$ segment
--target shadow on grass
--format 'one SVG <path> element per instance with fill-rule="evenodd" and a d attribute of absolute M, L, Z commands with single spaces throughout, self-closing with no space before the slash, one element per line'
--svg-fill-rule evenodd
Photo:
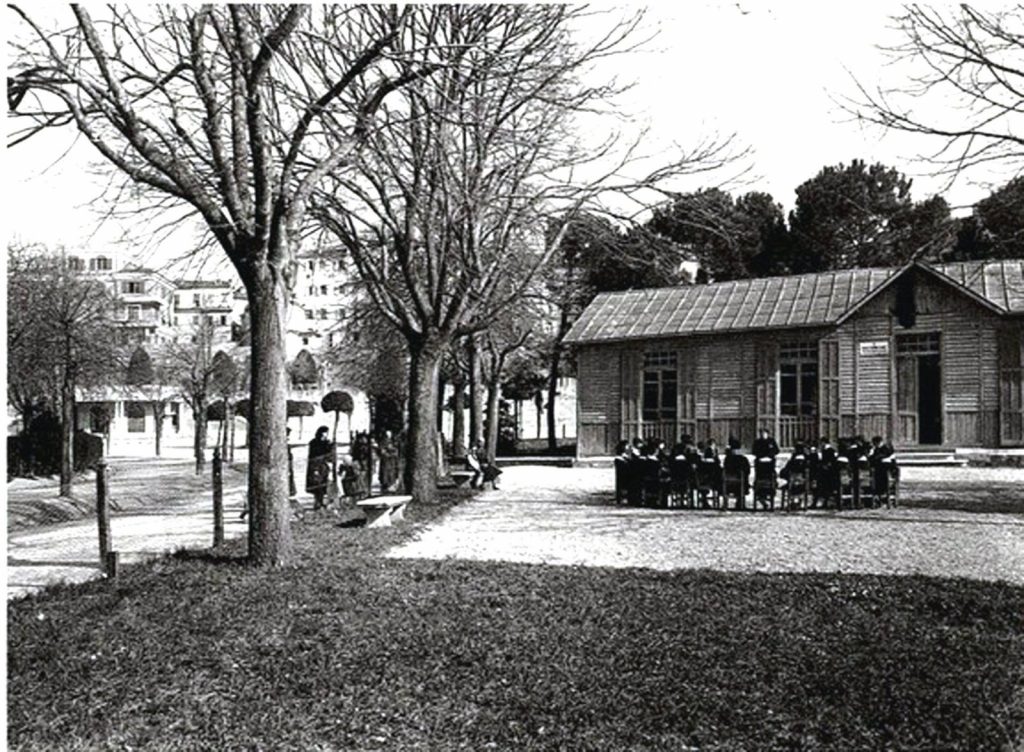
<path fill-rule="evenodd" d="M 217 565 L 243 566 L 248 562 L 244 553 L 206 548 L 208 549 L 180 549 L 169 555 L 172 559 L 185 562 L 198 562 Z"/>

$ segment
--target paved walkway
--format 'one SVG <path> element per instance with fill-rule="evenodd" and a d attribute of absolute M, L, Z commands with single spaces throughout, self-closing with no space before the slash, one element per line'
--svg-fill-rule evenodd
<path fill-rule="evenodd" d="M 506 469 L 501 490 L 486 492 L 461 505 L 414 540 L 389 552 L 391 557 L 441 559 L 449 557 L 549 564 L 647 568 L 662 570 L 703 568 L 745 572 L 831 572 L 949 576 L 1024 584 L 1024 470 L 905 469 L 904 488 L 911 494 L 915 487 L 953 489 L 968 501 L 975 494 L 982 498 L 998 487 L 1010 502 L 1020 500 L 1020 512 L 992 513 L 958 510 L 906 508 L 835 512 L 817 511 L 791 514 L 638 509 L 614 505 L 612 500 L 613 472 L 609 469 L 517 467 Z"/>
<path fill-rule="evenodd" d="M 166 552 L 211 545 L 213 532 L 212 494 L 209 468 L 203 477 L 195 477 L 190 459 L 115 459 L 110 460 L 110 491 L 112 500 L 131 507 L 132 511 L 113 511 L 111 517 L 112 548 L 120 553 L 122 563 L 131 563 Z M 59 582 L 81 582 L 100 577 L 97 524 L 94 513 L 89 518 L 9 532 L 7 540 L 7 599 L 37 591 L 47 584 Z M 245 472 L 225 468 L 225 535 L 229 538 L 244 535 L 248 525 L 238 518 L 244 503 Z M 6 487 L 10 507 L 19 506 L 25 510 L 57 496 L 57 480 L 24 481 L 16 479 Z M 95 479 L 90 474 L 76 483 L 75 491 L 80 502 L 95 510 Z"/>

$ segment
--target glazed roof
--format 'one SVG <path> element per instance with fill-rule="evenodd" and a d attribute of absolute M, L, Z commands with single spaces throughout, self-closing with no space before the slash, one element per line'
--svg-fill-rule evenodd
<path fill-rule="evenodd" d="M 908 267 L 892 267 L 843 270 L 812 274 L 742 280 L 710 284 L 633 290 L 599 294 L 584 311 L 565 339 L 574 344 L 745 331 L 835 325 L 855 311 Z M 1001 313 L 1024 313 L 1024 260 L 967 262 L 933 265 L 912 264 L 936 275 Z"/>

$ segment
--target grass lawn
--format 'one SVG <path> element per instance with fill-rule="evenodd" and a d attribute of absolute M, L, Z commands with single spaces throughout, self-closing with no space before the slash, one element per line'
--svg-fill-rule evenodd
<path fill-rule="evenodd" d="M 16 749 L 502 749 L 973 749 L 1011 749 L 1024 738 L 1024 588 L 954 580 L 832 575 L 738 575 L 702 571 L 673 573 L 458 562 L 384 560 L 379 554 L 446 509 L 449 502 L 410 509 L 406 527 L 377 530 L 338 527 L 328 519 L 308 519 L 294 526 L 300 563 L 292 569 L 265 573 L 206 557 L 180 556 L 124 570 L 119 580 L 59 588 L 8 605 L 8 743 Z"/>

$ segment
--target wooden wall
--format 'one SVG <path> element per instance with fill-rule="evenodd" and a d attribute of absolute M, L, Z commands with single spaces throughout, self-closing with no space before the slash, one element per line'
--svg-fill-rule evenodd
<path fill-rule="evenodd" d="M 896 339 L 901 334 L 940 332 L 943 446 L 998 446 L 999 404 L 997 362 L 997 342 L 1000 320 L 997 315 L 952 287 L 919 272 L 915 286 L 916 320 L 913 327 L 903 328 L 891 313 L 896 307 L 896 286 L 889 288 L 867 304 L 835 331 L 840 344 L 842 434 L 885 435 L 897 439 L 911 429 L 896 409 Z M 873 345 L 887 342 L 888 352 L 883 352 Z"/>
<path fill-rule="evenodd" d="M 818 429 L 837 436 L 880 435 L 897 440 L 908 427 L 896 408 L 896 338 L 901 334 L 940 332 L 943 446 L 1000 446 L 1000 389 L 999 332 L 1012 325 L 977 302 L 919 271 L 915 292 L 917 317 L 913 327 L 903 328 L 892 314 L 896 304 L 896 286 L 883 292 L 837 328 L 715 335 L 580 347 L 578 351 L 579 375 L 578 398 L 579 456 L 609 456 L 618 440 L 657 436 L 671 443 L 687 432 L 699 440 L 714 436 L 722 445 L 731 434 L 750 446 L 759 424 L 774 426 L 780 442 L 786 434 L 783 417 L 778 422 L 778 378 L 760 372 L 777 368 L 777 358 L 768 357 L 780 343 L 813 341 L 826 337 L 838 349 L 838 421 L 823 419 L 811 427 L 800 425 L 789 432 L 798 437 L 818 433 Z M 672 350 L 678 354 L 680 391 L 677 420 L 672 424 L 642 424 L 640 411 L 643 352 Z M 1021 426 L 1014 434 L 1024 444 L 1024 416 L 1014 416 Z"/>

